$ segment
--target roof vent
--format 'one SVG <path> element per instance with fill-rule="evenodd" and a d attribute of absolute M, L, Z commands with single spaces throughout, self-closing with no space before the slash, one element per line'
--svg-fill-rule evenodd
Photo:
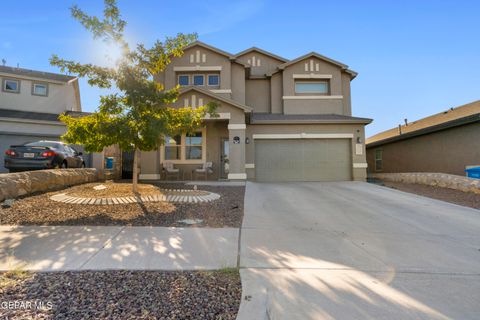
<path fill-rule="evenodd" d="M 3 58 L 2 61 L 3 66 L 5 66 L 7 61 L 5 60 L 7 59 Z"/>
<path fill-rule="evenodd" d="M 399 134 L 401 135 L 402 134 L 401 125 L 400 123 L 398 126 Z"/>
<path fill-rule="evenodd" d="M 408 126 L 408 120 L 406 117 L 404 120 L 405 126 Z"/>

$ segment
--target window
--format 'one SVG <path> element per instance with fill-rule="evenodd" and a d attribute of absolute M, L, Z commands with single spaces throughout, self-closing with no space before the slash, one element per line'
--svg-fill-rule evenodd
<path fill-rule="evenodd" d="M 219 75 L 208 75 L 208 86 L 219 86 Z"/>
<path fill-rule="evenodd" d="M 165 137 L 165 160 L 180 160 L 181 158 L 181 135 L 177 135 L 173 137 Z"/>
<path fill-rule="evenodd" d="M 183 134 L 172 137 L 165 137 L 165 142 L 160 152 L 161 162 L 166 161 L 171 161 L 178 164 L 199 164 L 206 161 L 206 127 L 191 134 Z"/>
<path fill-rule="evenodd" d="M 383 168 L 383 151 L 379 149 L 375 150 L 375 170 L 377 171 L 381 171 Z"/>
<path fill-rule="evenodd" d="M 193 78 L 193 85 L 198 86 L 203 86 L 204 84 L 204 75 L 194 75 Z"/>
<path fill-rule="evenodd" d="M 202 159 L 202 132 L 196 132 L 196 133 L 188 135 L 186 135 L 186 144 L 186 160 L 197 160 Z"/>
<path fill-rule="evenodd" d="M 47 96 L 48 94 L 48 86 L 47 84 L 39 83 L 33 83 L 32 94 L 34 95 L 43 96 Z"/>
<path fill-rule="evenodd" d="M 328 94 L 329 92 L 329 82 L 327 81 L 296 81 L 295 84 L 295 93 L 300 93 L 300 94 L 304 93 L 323 94 Z"/>
<path fill-rule="evenodd" d="M 179 75 L 178 78 L 178 84 L 181 86 L 188 86 L 189 84 L 189 76 L 187 75 Z"/>
<path fill-rule="evenodd" d="M 18 93 L 20 92 L 20 81 L 18 80 L 4 79 L 3 82 L 3 91 L 7 92 Z"/>

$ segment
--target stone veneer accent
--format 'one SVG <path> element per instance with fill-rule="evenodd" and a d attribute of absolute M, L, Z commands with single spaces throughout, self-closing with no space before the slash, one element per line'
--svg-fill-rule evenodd
<path fill-rule="evenodd" d="M 472 192 L 480 195 L 480 179 L 475 179 L 456 175 L 440 173 L 411 172 L 413 173 L 375 173 L 369 174 L 369 178 L 379 179 L 386 181 L 409 183 L 413 183 L 448 188 L 468 192 Z"/>
<path fill-rule="evenodd" d="M 195 203 L 210 202 L 219 199 L 220 195 L 212 192 L 204 191 L 201 192 L 207 194 L 197 195 L 191 190 L 184 190 L 181 189 L 177 190 L 164 190 L 167 192 L 175 191 L 175 194 L 167 194 L 149 195 L 137 197 L 121 197 L 99 198 L 87 198 L 72 196 L 70 196 L 64 193 L 54 195 L 49 198 L 54 201 L 73 204 L 94 205 L 108 205 L 125 204 L 143 202 L 158 202 L 162 201 L 178 203 Z"/>
<path fill-rule="evenodd" d="M 0 174 L 0 201 L 10 198 L 15 198 L 19 196 L 26 195 L 31 193 L 62 189 L 69 186 L 91 182 L 94 182 L 100 179 L 104 173 L 100 170 L 89 168 L 83 169 L 61 169 L 43 170 L 13 173 Z"/>

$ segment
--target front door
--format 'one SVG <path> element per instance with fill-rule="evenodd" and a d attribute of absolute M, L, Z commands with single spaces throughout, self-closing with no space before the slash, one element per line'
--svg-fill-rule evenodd
<path fill-rule="evenodd" d="M 229 139 L 227 138 L 222 138 L 221 141 L 221 145 L 220 166 L 220 177 L 224 179 L 228 179 L 229 167 Z"/>

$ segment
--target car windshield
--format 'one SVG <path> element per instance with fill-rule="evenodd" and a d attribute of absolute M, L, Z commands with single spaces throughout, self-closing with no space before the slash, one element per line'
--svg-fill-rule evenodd
<path fill-rule="evenodd" d="M 33 142 L 24 144 L 24 146 L 37 147 L 43 147 L 60 148 L 60 144 L 59 143 L 51 142 L 45 142 L 39 141 L 37 142 Z"/>

